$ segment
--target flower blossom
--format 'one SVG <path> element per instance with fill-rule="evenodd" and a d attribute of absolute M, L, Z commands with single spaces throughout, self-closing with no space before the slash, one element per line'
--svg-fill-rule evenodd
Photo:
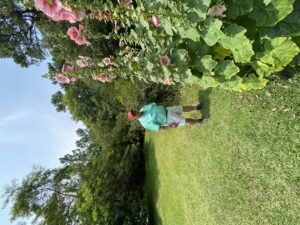
<path fill-rule="evenodd" d="M 105 74 L 102 73 L 102 74 L 97 75 L 93 74 L 92 77 L 94 80 L 97 80 L 104 83 L 108 82 L 112 82 L 113 78 L 110 77 Z"/>
<path fill-rule="evenodd" d="M 56 21 L 63 21 L 63 20 L 67 21 L 71 23 L 75 23 L 83 19 L 85 15 L 85 11 L 83 7 L 78 11 L 72 11 L 72 10 L 69 6 L 65 5 L 64 6 L 60 0 L 52 0 L 51 2 L 48 0 L 35 0 L 35 6 L 36 8 L 44 13 L 53 20 Z"/>
<path fill-rule="evenodd" d="M 148 19 L 148 22 L 150 26 L 152 26 L 159 27 L 160 25 L 160 21 L 158 17 L 154 16 L 152 16 L 152 17 Z"/>
<path fill-rule="evenodd" d="M 166 79 L 162 82 L 164 83 L 162 84 L 169 85 L 175 84 L 172 78 L 170 77 Z"/>
<path fill-rule="evenodd" d="M 97 10 L 92 10 L 92 14 L 96 17 L 97 20 L 101 22 L 103 19 L 103 18 L 99 13 Z"/>
<path fill-rule="evenodd" d="M 224 3 L 220 3 L 216 5 L 215 5 L 208 9 L 207 15 L 214 16 L 227 17 L 225 16 L 227 15 L 223 14 L 226 10 L 227 9 Z"/>
<path fill-rule="evenodd" d="M 70 39 L 74 41 L 79 45 L 84 45 L 91 46 L 91 44 L 86 38 L 81 35 L 82 31 L 83 33 L 84 27 L 85 26 L 79 25 L 79 29 L 75 28 L 77 27 L 72 27 L 68 29 L 67 34 L 69 35 Z"/>
<path fill-rule="evenodd" d="M 81 68 L 90 67 L 94 65 L 92 62 L 91 58 L 89 57 L 82 56 L 78 56 L 78 59 L 76 61 L 76 65 L 80 67 Z"/>
<path fill-rule="evenodd" d="M 74 76 L 76 77 L 71 77 L 70 81 L 71 80 L 73 82 L 77 81 L 79 78 L 79 76 Z"/>
<path fill-rule="evenodd" d="M 61 74 L 59 74 L 55 76 L 55 79 L 58 83 L 63 84 L 69 84 L 71 81 L 69 78 Z"/>
<path fill-rule="evenodd" d="M 171 63 L 171 59 L 166 55 L 164 57 L 163 55 L 160 59 L 160 61 L 161 65 L 165 65 L 166 66 L 170 64 Z"/>
<path fill-rule="evenodd" d="M 75 65 L 71 66 L 64 64 L 63 63 L 62 72 L 64 73 L 68 73 L 73 71 L 75 67 Z"/>
<path fill-rule="evenodd" d="M 102 61 L 105 66 L 108 66 L 111 62 L 110 58 L 109 57 L 105 57 Z"/>
<path fill-rule="evenodd" d="M 130 2 L 125 2 L 124 4 L 123 2 L 123 7 L 128 10 L 131 10 L 133 6 Z"/>

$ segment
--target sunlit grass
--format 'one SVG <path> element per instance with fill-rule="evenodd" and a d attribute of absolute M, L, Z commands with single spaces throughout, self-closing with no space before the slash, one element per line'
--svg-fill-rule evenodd
<path fill-rule="evenodd" d="M 202 114 L 209 119 L 209 123 L 204 126 L 197 125 L 158 132 L 147 132 L 145 142 L 146 164 L 146 188 L 152 223 L 165 225 L 234 224 L 283 224 L 287 225 L 300 224 L 300 91 L 300 75 L 296 74 L 292 79 L 276 80 L 266 89 L 243 94 L 239 94 L 216 89 L 204 92 L 195 87 L 183 89 L 181 104 L 188 105 L 197 103 L 200 98 L 206 99 L 206 104 Z M 196 118 L 200 117 L 200 113 L 192 113 L 188 115 Z"/>

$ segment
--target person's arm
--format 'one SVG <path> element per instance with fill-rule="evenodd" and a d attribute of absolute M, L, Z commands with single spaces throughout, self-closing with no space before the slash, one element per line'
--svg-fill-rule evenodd
<path fill-rule="evenodd" d="M 157 103 L 158 106 L 162 106 L 166 107 L 170 106 L 174 106 L 174 103 L 172 102 L 160 102 L 162 103 Z"/>

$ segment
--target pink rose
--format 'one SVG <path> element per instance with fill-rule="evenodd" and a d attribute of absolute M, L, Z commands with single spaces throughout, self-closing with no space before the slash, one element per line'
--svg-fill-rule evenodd
<path fill-rule="evenodd" d="M 226 17 L 226 15 L 222 14 L 226 11 L 226 7 L 224 3 L 220 3 L 216 5 L 215 5 L 208 10 L 207 15 L 214 16 Z"/>
<path fill-rule="evenodd" d="M 160 58 L 160 62 L 161 64 L 166 66 L 170 64 L 171 62 L 170 58 L 166 55 L 164 56 L 163 56 Z"/>
<path fill-rule="evenodd" d="M 75 67 L 73 64 L 73 66 L 69 66 L 65 64 L 63 64 L 62 71 L 64 73 L 68 73 L 73 71 Z"/>
<path fill-rule="evenodd" d="M 69 78 L 61 74 L 59 74 L 55 76 L 55 79 L 58 83 L 63 84 L 69 84 L 71 82 Z"/>
<path fill-rule="evenodd" d="M 150 26 L 152 26 L 159 27 L 160 25 L 160 21 L 158 17 L 154 16 L 152 16 L 148 21 Z"/>
<path fill-rule="evenodd" d="M 175 84 L 172 78 L 170 77 L 168 78 L 165 80 L 164 80 L 163 84 L 170 85 Z"/>
<path fill-rule="evenodd" d="M 111 62 L 110 58 L 107 57 L 102 60 L 104 61 L 102 61 L 105 66 L 108 66 Z"/>

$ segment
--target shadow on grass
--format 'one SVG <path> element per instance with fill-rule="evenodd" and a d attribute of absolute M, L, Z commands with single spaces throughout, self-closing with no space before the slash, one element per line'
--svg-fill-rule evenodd
<path fill-rule="evenodd" d="M 149 140 L 147 141 L 145 141 L 144 146 L 145 159 L 146 161 L 145 166 L 146 174 L 145 187 L 146 199 L 148 207 L 149 213 L 149 224 L 154 225 L 162 225 L 162 223 L 161 219 L 158 214 L 156 207 L 156 205 L 158 198 L 160 185 L 159 178 L 159 172 L 156 161 L 155 154 L 155 149 L 154 144 Z"/>
<path fill-rule="evenodd" d="M 210 88 L 208 89 L 199 91 L 198 95 L 199 97 L 199 101 L 203 101 L 205 102 L 204 106 L 201 111 L 203 117 L 207 119 L 210 118 L 210 102 L 209 95 L 211 94 L 212 90 L 212 88 Z"/>

